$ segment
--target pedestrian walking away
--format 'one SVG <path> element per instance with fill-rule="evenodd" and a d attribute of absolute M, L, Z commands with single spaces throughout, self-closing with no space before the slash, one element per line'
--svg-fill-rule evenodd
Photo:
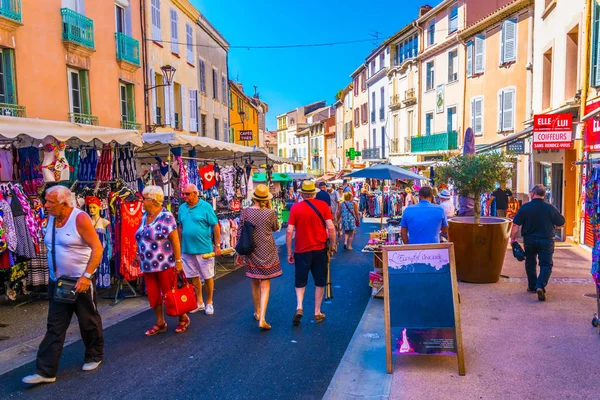
<path fill-rule="evenodd" d="M 496 201 L 496 215 L 499 217 L 506 217 L 509 202 L 512 198 L 513 194 L 509 189 L 504 188 L 504 184 L 497 184 L 496 189 L 492 194 Z"/>
<path fill-rule="evenodd" d="M 35 374 L 25 377 L 22 381 L 29 384 L 48 383 L 55 382 L 66 335 L 74 312 L 77 317 L 80 331 L 85 348 L 83 371 L 91 371 L 97 368 L 103 360 L 103 352 L 104 342 L 101 317 L 98 312 L 96 286 L 93 275 L 102 260 L 103 248 L 89 216 L 84 212 L 76 208 L 69 189 L 63 186 L 54 186 L 46 191 L 45 208 L 50 216 L 44 241 L 48 249 L 49 281 L 48 287 L 49 299 L 47 330 L 38 350 Z M 74 301 L 68 302 L 54 294 L 60 280 L 67 278 L 78 279 L 74 288 L 75 296 Z"/>
<path fill-rule="evenodd" d="M 353 250 L 352 245 L 356 229 L 359 223 L 358 205 L 352 199 L 352 193 L 344 193 L 344 199 L 339 208 L 338 217 L 341 221 L 344 238 L 344 249 Z"/>
<path fill-rule="evenodd" d="M 330 185 L 327 185 L 327 192 L 330 198 L 330 206 L 332 213 L 333 216 L 335 217 L 337 214 L 339 203 L 341 199 L 339 194 L 334 188 L 332 184 L 328 184 Z"/>
<path fill-rule="evenodd" d="M 178 213 L 180 225 L 179 229 L 182 244 L 183 264 L 186 276 L 195 287 L 197 296 L 197 308 L 192 313 L 205 310 L 205 314 L 210 315 L 214 313 L 213 297 L 214 289 L 215 257 L 203 258 L 205 254 L 213 253 L 217 256 L 221 255 L 221 234 L 219 222 L 212 206 L 207 202 L 199 198 L 199 193 L 195 184 L 188 184 L 181 193 L 185 202 L 180 207 Z M 206 291 L 206 305 L 204 302 L 202 292 L 202 280 Z"/>
<path fill-rule="evenodd" d="M 163 189 L 157 186 L 146 186 L 142 193 L 144 213 L 140 225 L 135 235 L 137 243 L 141 269 L 144 275 L 148 300 L 156 315 L 156 324 L 145 332 L 145 336 L 153 336 L 157 334 L 166 332 L 167 326 L 164 316 L 163 296 L 177 284 L 177 274 L 183 271 L 180 242 L 175 219 L 173 215 L 163 207 L 164 195 Z M 179 318 L 179 323 L 175 330 L 176 333 L 184 333 L 190 325 L 190 317 L 183 313 Z"/>
<path fill-rule="evenodd" d="M 456 210 L 451 200 L 451 196 L 450 192 L 446 189 L 442 189 L 444 190 L 441 190 L 438 196 L 440 200 L 440 205 L 444 210 L 446 217 L 449 218 L 454 217 L 456 213 Z"/>
<path fill-rule="evenodd" d="M 444 209 L 440 206 L 432 203 L 433 197 L 433 193 L 431 187 L 425 186 L 419 189 L 419 202 L 412 206 L 407 207 L 403 213 L 401 223 L 401 236 L 404 244 L 417 244 L 440 243 L 440 236 L 447 233 L 448 225 Z"/>
<path fill-rule="evenodd" d="M 328 192 L 327 191 L 327 184 L 323 181 L 322 181 L 318 184 L 319 190 L 316 195 L 316 199 L 324 201 L 327 205 L 331 207 L 331 199 Z"/>
<path fill-rule="evenodd" d="M 270 280 L 282 275 L 282 270 L 277 249 L 273 235 L 274 232 L 279 230 L 277 215 L 271 208 L 271 200 L 273 196 L 266 185 L 260 183 L 252 193 L 253 205 L 243 211 L 242 219 L 251 223 L 255 226 L 253 237 L 256 248 L 252 254 L 240 257 L 245 268 L 246 276 L 252 280 L 252 296 L 254 308 L 254 318 L 262 330 L 271 330 L 271 325 L 267 323 L 265 318 L 270 294 Z"/>
<path fill-rule="evenodd" d="M 515 243 L 520 229 L 523 239 L 525 254 L 525 266 L 528 283 L 527 291 L 537 294 L 538 300 L 543 301 L 547 300 L 546 288 L 552 272 L 555 230 L 564 227 L 565 219 L 553 205 L 545 201 L 546 189 L 543 185 L 536 185 L 531 190 L 530 195 L 531 201 L 522 205 L 513 219 L 513 225 L 511 235 L 511 244 Z M 537 268 L 539 258 L 539 275 L 537 275 Z"/>
<path fill-rule="evenodd" d="M 292 322 L 296 324 L 300 323 L 303 315 L 303 301 L 308 279 L 309 272 L 312 274 L 315 286 L 315 293 L 314 318 L 315 322 L 322 322 L 327 317 L 321 311 L 321 305 L 327 280 L 328 251 L 331 255 L 335 250 L 336 233 L 330 208 L 324 202 L 315 200 L 316 190 L 314 182 L 307 180 L 302 183 L 301 194 L 304 201 L 293 206 L 290 213 L 286 235 L 286 242 L 288 253 L 288 262 L 295 265 L 295 286 L 297 301 L 297 307 Z M 295 231 L 294 248 L 292 252 L 292 240 Z"/>

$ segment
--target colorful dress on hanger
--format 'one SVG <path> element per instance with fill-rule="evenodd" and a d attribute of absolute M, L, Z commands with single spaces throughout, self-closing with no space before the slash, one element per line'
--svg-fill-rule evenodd
<path fill-rule="evenodd" d="M 122 202 L 120 209 L 121 218 L 120 251 L 120 266 L 119 271 L 125 280 L 129 281 L 137 279 L 142 273 L 137 259 L 137 245 L 135 235 L 142 221 L 142 202 L 137 201 L 135 202 Z"/>
<path fill-rule="evenodd" d="M 92 149 L 87 151 L 85 157 L 80 160 L 79 167 L 78 180 L 83 181 L 90 182 L 95 181 L 98 162 L 97 150 Z"/>
<path fill-rule="evenodd" d="M 110 145 L 106 144 L 101 153 L 100 159 L 98 163 L 97 168 L 95 180 L 98 181 L 110 181 L 112 178 L 113 172 L 112 168 L 113 166 L 112 158 L 113 160 L 113 150 Z"/>
<path fill-rule="evenodd" d="M 96 271 L 96 284 L 97 288 L 110 288 L 111 281 L 110 264 L 110 254 L 112 254 L 109 230 L 106 228 L 97 227 L 95 230 L 103 247 L 103 251 L 102 260 Z"/>
<path fill-rule="evenodd" d="M 43 176 L 41 170 L 41 164 L 39 151 L 38 147 L 30 147 L 18 148 L 18 155 L 19 177 L 23 186 L 25 193 L 29 195 L 33 195 L 37 194 L 37 189 L 43 185 Z"/>
<path fill-rule="evenodd" d="M 17 244 L 15 253 L 19 256 L 30 259 L 34 258 L 36 255 L 35 243 L 28 228 L 28 223 L 26 217 L 26 213 L 13 188 L 12 193 L 11 207 L 17 238 Z"/>

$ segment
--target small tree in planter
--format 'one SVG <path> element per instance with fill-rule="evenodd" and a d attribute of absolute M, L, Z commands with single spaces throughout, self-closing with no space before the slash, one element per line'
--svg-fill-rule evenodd
<path fill-rule="evenodd" d="M 484 153 L 480 154 L 473 154 L 459 155 L 450 159 L 447 164 L 437 168 L 436 173 L 436 181 L 438 184 L 452 181 L 458 194 L 462 197 L 470 198 L 474 200 L 474 222 L 479 225 L 481 212 L 480 198 L 483 193 L 492 192 L 496 183 L 506 183 L 511 175 L 511 168 L 506 166 L 507 163 L 512 163 L 514 160 L 503 153 Z"/>

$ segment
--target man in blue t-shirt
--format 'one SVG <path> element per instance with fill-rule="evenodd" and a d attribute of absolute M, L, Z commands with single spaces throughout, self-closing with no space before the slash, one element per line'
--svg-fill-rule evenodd
<path fill-rule="evenodd" d="M 196 289 L 198 306 L 192 313 L 204 310 L 208 316 L 214 313 L 213 299 L 215 268 L 215 261 L 214 256 L 203 260 L 202 255 L 210 253 L 221 254 L 221 237 L 220 226 L 215 212 L 210 204 L 199 198 L 196 185 L 190 184 L 181 192 L 185 203 L 181 205 L 178 212 L 179 226 L 179 231 L 181 239 L 183 265 L 186 276 Z M 206 288 L 207 301 L 205 306 L 202 295 L 202 283 L 202 279 Z"/>
<path fill-rule="evenodd" d="M 401 235 L 404 244 L 423 244 L 440 243 L 440 233 L 447 233 L 448 227 L 447 220 L 444 209 L 440 206 L 433 203 L 433 193 L 431 187 L 425 186 L 419 190 L 419 203 L 408 207 L 403 211 L 401 223 Z"/>
<path fill-rule="evenodd" d="M 331 198 L 328 192 L 327 191 L 327 184 L 323 181 L 321 181 L 318 185 L 319 189 L 320 189 L 317 193 L 315 198 L 319 200 L 321 200 L 325 202 L 331 207 Z"/>

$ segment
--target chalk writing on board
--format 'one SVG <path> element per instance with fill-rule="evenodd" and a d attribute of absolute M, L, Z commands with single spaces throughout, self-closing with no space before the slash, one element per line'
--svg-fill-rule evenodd
<path fill-rule="evenodd" d="M 441 249 L 390 251 L 388 254 L 388 267 L 394 269 L 405 269 L 410 270 L 410 266 L 416 264 L 427 264 L 436 270 L 440 270 L 449 264 L 449 254 L 447 249 L 439 248 Z"/>
<path fill-rule="evenodd" d="M 395 345 L 393 349 L 393 354 L 399 355 L 414 354 L 426 354 L 449 355 L 456 355 L 456 349 L 455 334 L 453 329 L 421 329 L 393 328 L 393 336 Z"/>

